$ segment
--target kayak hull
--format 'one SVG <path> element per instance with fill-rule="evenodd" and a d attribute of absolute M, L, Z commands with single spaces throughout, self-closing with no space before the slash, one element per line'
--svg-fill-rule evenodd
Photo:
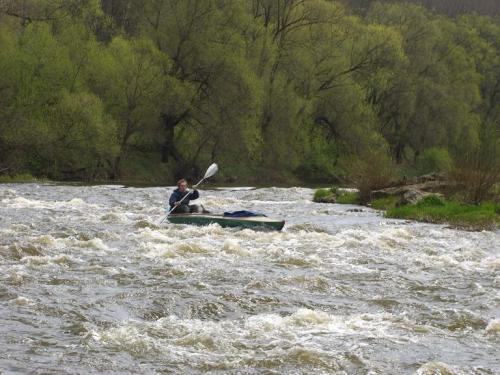
<path fill-rule="evenodd" d="M 170 223 L 179 224 L 202 225 L 207 225 L 216 223 L 223 227 L 235 227 L 257 229 L 277 230 L 278 231 L 282 229 L 285 223 L 283 220 L 270 219 L 270 218 L 263 216 L 241 217 L 227 217 L 222 215 L 210 214 L 202 214 L 194 213 L 192 214 L 173 214 L 168 216 L 167 218 Z"/>

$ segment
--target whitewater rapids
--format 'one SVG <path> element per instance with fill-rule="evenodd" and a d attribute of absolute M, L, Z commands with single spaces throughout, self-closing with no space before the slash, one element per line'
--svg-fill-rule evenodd
<path fill-rule="evenodd" d="M 434 225 L 386 219 L 379 212 L 365 207 L 312 203 L 312 189 L 300 188 L 225 188 L 200 191 L 202 204 L 213 212 L 249 209 L 287 220 L 283 232 L 256 232 L 251 230 L 225 229 L 217 225 L 202 227 L 158 223 L 164 214 L 164 205 L 172 188 L 138 188 L 119 186 L 74 186 L 54 184 L 4 184 L 0 186 L 0 372 L 68 374 L 95 373 L 120 374 L 192 373 L 227 374 L 445 374 L 499 374 L 500 366 L 500 232 L 468 232 Z"/>

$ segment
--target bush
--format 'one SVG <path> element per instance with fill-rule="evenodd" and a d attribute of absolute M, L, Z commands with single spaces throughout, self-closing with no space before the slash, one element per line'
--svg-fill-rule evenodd
<path fill-rule="evenodd" d="M 327 197 L 331 196 L 333 193 L 331 189 L 317 189 L 314 194 L 313 201 L 318 202 Z"/>
<path fill-rule="evenodd" d="M 429 195 L 424 198 L 417 203 L 417 206 L 422 207 L 423 207 L 444 206 L 445 204 L 444 200 L 440 197 L 436 195 Z"/>
<path fill-rule="evenodd" d="M 0 176 L 0 183 L 12 183 L 27 182 L 42 181 L 46 181 L 46 179 L 38 179 L 29 173 L 24 173 L 20 174 L 17 174 L 12 176 L 10 175 L 4 175 Z"/>
<path fill-rule="evenodd" d="M 339 191 L 337 188 L 337 203 L 342 204 L 359 204 L 359 194 L 358 192 L 344 191 Z"/>
<path fill-rule="evenodd" d="M 500 183 L 500 133 L 497 129 L 495 123 L 485 123 L 480 131 L 478 144 L 469 147 L 465 147 L 457 152 L 455 167 L 452 173 L 452 177 L 460 188 L 467 201 L 477 204 L 486 200 L 494 199 L 498 199 L 498 194 L 495 190 Z"/>
<path fill-rule="evenodd" d="M 451 171 L 453 167 L 453 162 L 447 150 L 440 148 L 430 148 L 425 150 L 417 159 L 417 163 L 416 168 L 419 175 L 427 174 L 433 172 L 443 172 L 447 173 Z"/>
<path fill-rule="evenodd" d="M 328 189 L 318 189 L 315 193 L 313 199 L 314 202 L 323 203 L 328 203 L 351 204 L 359 204 L 359 196 L 358 192 L 352 191 L 348 191 L 335 187 Z"/>
<path fill-rule="evenodd" d="M 396 207 L 397 202 L 401 199 L 397 196 L 391 196 L 384 198 L 376 199 L 371 202 L 371 207 L 378 210 L 387 210 Z"/>
<path fill-rule="evenodd" d="M 390 158 L 384 151 L 376 151 L 374 152 L 368 152 L 361 157 L 356 157 L 348 161 L 343 164 L 347 178 L 359 191 L 359 203 L 364 204 L 370 201 L 370 196 L 372 191 L 384 188 L 390 186 L 396 179 L 395 167 Z"/>

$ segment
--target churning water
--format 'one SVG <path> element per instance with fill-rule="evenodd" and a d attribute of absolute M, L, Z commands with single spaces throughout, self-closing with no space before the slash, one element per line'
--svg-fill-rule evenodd
<path fill-rule="evenodd" d="M 438 226 L 384 219 L 378 212 L 357 206 L 312 204 L 312 190 L 303 188 L 223 189 L 201 191 L 204 206 L 214 212 L 247 208 L 287 220 L 284 232 L 255 232 L 251 230 L 224 229 L 217 225 L 198 227 L 157 223 L 164 214 L 163 206 L 170 188 L 128 188 L 120 186 L 65 186 L 46 184 L 0 185 L 0 373 L 86 374 L 91 373 L 124 374 L 186 373 L 239 374 L 408 374 L 500 374 L 500 232 L 466 232 Z"/>

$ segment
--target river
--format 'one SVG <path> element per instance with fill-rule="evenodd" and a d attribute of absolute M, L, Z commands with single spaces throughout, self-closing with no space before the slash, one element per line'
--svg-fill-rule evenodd
<path fill-rule="evenodd" d="M 283 232 L 224 229 L 217 225 L 202 227 L 158 223 L 164 213 L 163 207 L 171 188 L 137 188 L 111 185 L 79 186 L 48 184 L 0 184 L 0 373 L 88 374 L 95 373 L 118 374 L 447 374 L 500 374 L 500 232 L 466 232 L 435 225 L 384 219 L 380 213 L 365 207 L 311 203 L 313 190 L 305 188 L 216 189 L 200 191 L 204 207 L 215 212 L 247 208 L 287 220 Z"/>

